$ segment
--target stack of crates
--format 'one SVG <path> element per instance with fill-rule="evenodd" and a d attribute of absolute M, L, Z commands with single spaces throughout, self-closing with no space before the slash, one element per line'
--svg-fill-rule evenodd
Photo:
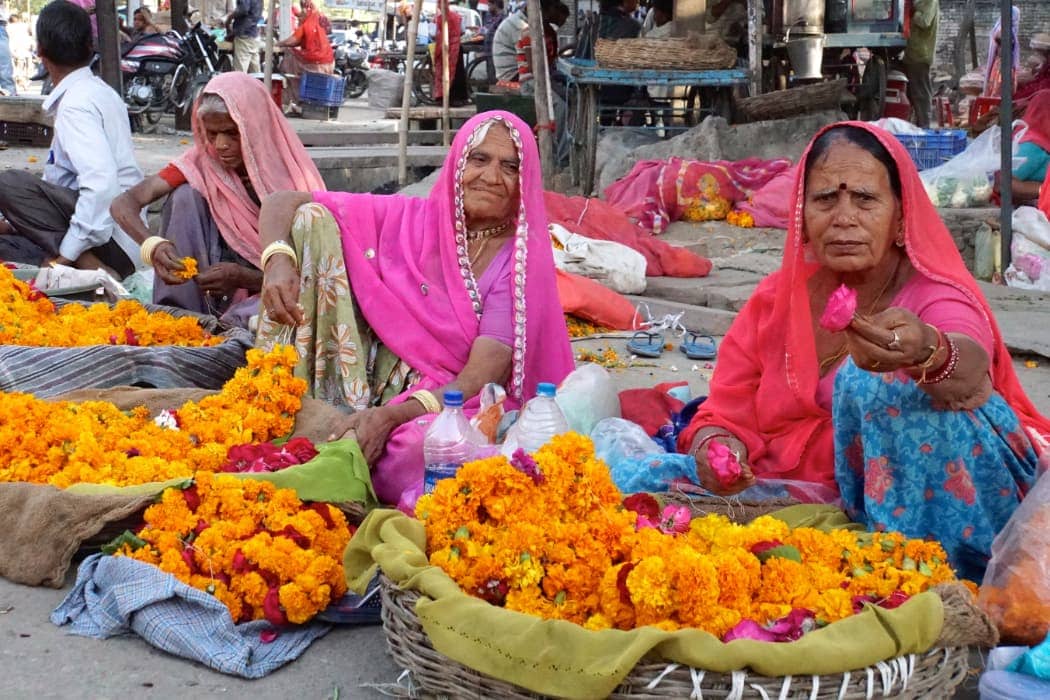
<path fill-rule="evenodd" d="M 919 170 L 926 170 L 943 164 L 967 148 L 967 136 L 965 130 L 955 129 L 944 129 L 942 130 L 928 130 L 922 134 L 896 134 L 897 139 L 901 141 Z"/>
<path fill-rule="evenodd" d="M 299 97 L 304 119 L 336 119 L 344 98 L 345 78 L 317 73 L 307 73 L 301 75 Z"/>

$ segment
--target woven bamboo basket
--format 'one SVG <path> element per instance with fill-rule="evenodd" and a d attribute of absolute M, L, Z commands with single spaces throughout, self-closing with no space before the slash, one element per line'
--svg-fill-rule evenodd
<path fill-rule="evenodd" d="M 715 514 L 724 515 L 735 523 L 746 524 L 759 517 L 790 506 L 797 505 L 801 502 L 791 498 L 752 500 L 738 497 L 696 496 L 681 492 L 654 494 L 668 504 L 683 505 L 689 508 L 692 517 L 701 517 Z"/>
<path fill-rule="evenodd" d="M 656 659 L 643 659 L 609 697 L 631 700 L 695 697 L 738 699 L 746 698 L 803 697 L 819 700 L 855 700 L 883 696 L 907 699 L 949 696 L 968 674 L 969 646 L 994 646 L 998 638 L 993 624 L 972 604 L 970 595 L 959 583 L 937 587 L 944 601 L 945 616 L 944 629 L 935 646 L 924 654 L 903 656 L 849 672 L 833 675 L 769 677 L 742 671 L 727 673 L 708 672 Z M 402 588 L 381 575 L 382 619 L 388 649 L 397 663 L 411 672 L 414 691 L 427 696 L 528 699 L 545 697 L 468 668 L 434 650 L 413 609 L 420 593 Z"/>
<path fill-rule="evenodd" d="M 727 69 L 736 65 L 737 51 L 716 36 L 701 35 L 684 38 L 655 38 L 597 39 L 595 46 L 595 60 L 600 67 L 615 69 L 632 69 L 655 68 L 678 70 L 712 70 Z"/>
<path fill-rule="evenodd" d="M 838 79 L 768 93 L 752 97 L 742 98 L 736 101 L 737 113 L 749 121 L 773 120 L 821 110 L 838 108 L 847 84 L 846 79 Z"/>

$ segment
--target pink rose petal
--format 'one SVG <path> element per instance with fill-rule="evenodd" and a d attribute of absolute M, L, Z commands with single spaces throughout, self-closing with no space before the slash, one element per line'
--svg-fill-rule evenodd
<path fill-rule="evenodd" d="M 712 439 L 708 444 L 707 454 L 708 462 L 720 484 L 724 487 L 731 485 L 741 476 L 741 467 L 734 453 L 724 444 Z"/>
<path fill-rule="evenodd" d="M 848 327 L 856 311 L 857 305 L 857 296 L 856 291 L 842 284 L 830 296 L 820 320 L 821 327 L 832 332 L 839 332 Z"/>

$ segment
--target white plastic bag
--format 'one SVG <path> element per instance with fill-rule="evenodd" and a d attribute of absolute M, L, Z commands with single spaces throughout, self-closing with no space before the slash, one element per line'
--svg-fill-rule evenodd
<path fill-rule="evenodd" d="M 586 363 L 577 368 L 566 377 L 557 389 L 556 400 L 564 415 L 571 430 L 584 435 L 590 434 L 593 427 L 601 420 L 611 417 L 620 417 L 621 411 L 618 393 L 608 372 L 601 366 L 591 363 Z"/>
<path fill-rule="evenodd" d="M 1011 264 L 1003 274 L 1008 286 L 1024 289 L 1050 291 L 1050 222 L 1042 211 L 1033 207 L 1017 207 L 1012 216 Z"/>
<path fill-rule="evenodd" d="M 552 239 L 558 242 L 563 248 L 554 247 L 555 266 L 559 269 L 593 279 L 621 294 L 642 294 L 646 287 L 646 259 L 642 254 L 622 244 L 611 241 L 591 239 L 572 232 L 558 224 L 550 224 L 549 229 Z"/>
<path fill-rule="evenodd" d="M 963 151 L 942 165 L 920 172 L 920 177 L 933 204 L 938 207 L 962 208 L 984 206 L 989 203 L 992 193 L 992 175 L 1000 169 L 1001 162 L 1000 143 L 1000 127 L 994 126 L 986 130 Z"/>

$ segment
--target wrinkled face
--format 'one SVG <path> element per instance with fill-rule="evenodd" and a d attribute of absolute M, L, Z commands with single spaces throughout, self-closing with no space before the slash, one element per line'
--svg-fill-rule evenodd
<path fill-rule="evenodd" d="M 832 144 L 821 158 L 813 164 L 805 184 L 804 219 L 805 229 L 813 254 L 822 265 L 838 273 L 861 272 L 875 268 L 891 249 L 901 225 L 901 205 L 893 191 L 886 167 L 866 150 L 842 139 Z"/>
<path fill-rule="evenodd" d="M 208 144 L 213 148 L 223 166 L 228 169 L 236 171 L 243 168 L 243 160 L 239 130 L 236 124 L 228 114 L 214 113 L 209 113 L 200 117 L 205 133 Z"/>
<path fill-rule="evenodd" d="M 464 201 L 464 211 L 468 227 L 479 222 L 488 225 L 509 219 L 517 210 L 519 201 L 520 159 L 517 149 L 508 129 L 500 122 L 491 126 L 482 142 L 468 152 L 462 178 L 462 185 Z"/>

